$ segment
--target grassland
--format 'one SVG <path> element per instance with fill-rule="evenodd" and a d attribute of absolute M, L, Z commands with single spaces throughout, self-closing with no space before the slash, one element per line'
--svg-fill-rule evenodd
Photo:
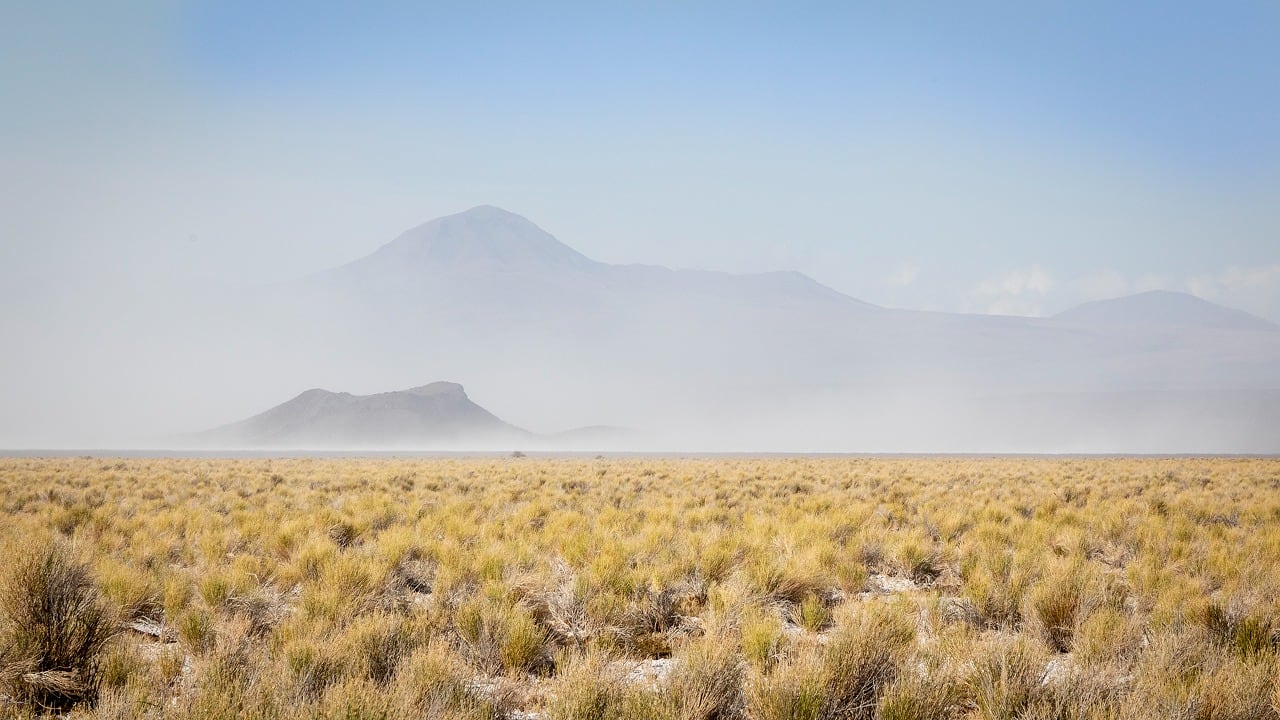
<path fill-rule="evenodd" d="M 709 720 L 807 718 L 1280 718 L 1280 461 L 1259 459 L 476 459 L 407 460 L 0 459 L 0 716 L 23 717 L 56 710 L 77 717 L 588 718 Z"/>

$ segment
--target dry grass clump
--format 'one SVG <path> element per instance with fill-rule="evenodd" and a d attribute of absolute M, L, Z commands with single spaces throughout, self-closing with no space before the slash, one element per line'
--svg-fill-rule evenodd
<path fill-rule="evenodd" d="M 8 571 L 0 582 L 0 686 L 13 702 L 43 710 L 62 711 L 82 703 L 92 704 L 96 699 L 102 676 L 102 654 L 116 631 L 116 617 L 103 598 L 86 564 L 80 562 L 62 542 L 36 542 L 10 550 Z"/>
<path fill-rule="evenodd" d="M 737 720 L 745 714 L 743 683 L 747 666 L 736 645 L 726 639 L 714 637 L 704 642 L 687 645 L 679 656 L 675 669 L 653 703 L 653 717 L 675 720 Z"/>
<path fill-rule="evenodd" d="M 706 720 L 980 718 L 1280 718 L 1280 461 L 1264 459 L 523 458 L 409 459 L 0 459 L 0 558 L 5 558 L 0 606 L 0 717 L 72 712 L 75 717 L 448 718 L 574 718 Z"/>
<path fill-rule="evenodd" d="M 908 650 L 915 638 L 915 622 L 902 608 L 876 603 L 846 619 L 841 629 L 824 644 L 803 643 L 790 649 L 785 659 L 754 678 L 750 689 L 752 714 L 764 720 L 806 718 L 814 720 L 866 719 L 875 718 L 883 692 L 901 674 Z"/>

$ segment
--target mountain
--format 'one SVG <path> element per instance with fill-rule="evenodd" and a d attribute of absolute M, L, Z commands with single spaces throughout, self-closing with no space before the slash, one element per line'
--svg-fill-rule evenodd
<path fill-rule="evenodd" d="M 208 417 L 238 417 L 302 378 L 310 384 L 409 386 L 425 375 L 463 380 L 500 416 L 548 441 L 562 428 L 602 425 L 635 429 L 627 433 L 570 433 L 557 436 L 577 449 L 935 451 L 1280 451 L 1280 440 L 1256 429 L 1271 427 L 1277 413 L 1250 398 L 1272 398 L 1280 386 L 1280 331 L 1266 321 L 1183 294 L 1153 293 L 1089 304 L 1046 318 L 974 315 L 889 309 L 856 300 L 795 272 L 739 274 L 598 263 L 524 218 L 496 207 L 482 206 L 419 225 L 353 262 L 267 291 L 220 297 L 201 313 L 163 321 L 171 345 L 152 349 L 154 357 L 174 358 L 172 385 L 153 394 L 193 399 L 190 388 L 219 385 Z M 384 442 L 417 444 L 422 436 L 403 437 L 400 421 L 370 424 L 369 434 L 354 437 L 308 425 L 305 441 L 338 446 Z M 259 420 L 247 436 L 277 445 L 287 423 Z M 332 394 L 298 400 L 288 419 L 314 404 L 338 407 L 356 401 Z"/>
<path fill-rule="evenodd" d="M 331 447 L 356 448 L 409 448 L 413 449 L 499 447 L 529 440 L 530 434 L 502 421 L 469 399 L 461 385 L 448 382 L 437 382 L 405 390 L 360 396 L 317 389 L 309 390 L 284 403 L 245 420 L 191 437 L 200 444 L 221 447 L 303 449 Z"/>
<path fill-rule="evenodd" d="M 1086 303 L 1055 315 L 1055 320 L 1086 325 L 1140 327 L 1154 328 L 1193 327 L 1244 330 L 1275 330 L 1280 329 L 1273 323 L 1242 311 L 1224 307 L 1185 293 L 1166 291 L 1150 291 L 1130 296 Z"/>
<path fill-rule="evenodd" d="M 874 308 L 824 286 L 799 273 L 785 272 L 739 275 L 718 272 L 677 270 L 645 265 L 611 265 L 590 260 L 523 217 L 492 206 L 480 206 L 412 228 L 367 256 L 307 280 L 303 286 L 318 298 L 339 297 L 344 306 L 354 300 L 388 318 L 387 308 L 420 328 L 423 319 L 442 326 L 464 326 L 469 334 L 477 320 L 512 329 L 533 320 L 600 331 L 602 320 L 670 322 L 672 308 L 703 314 L 743 305 L 763 307 L 818 304 L 843 307 L 854 311 Z"/>
<path fill-rule="evenodd" d="M 367 257 L 345 266 L 344 270 L 359 272 L 361 268 L 370 267 L 376 272 L 392 265 L 413 272 L 527 272 L 535 269 L 560 266 L 582 268 L 599 265 L 561 242 L 525 218 L 494 206 L 482 205 L 457 214 L 435 219 L 405 232 Z"/>

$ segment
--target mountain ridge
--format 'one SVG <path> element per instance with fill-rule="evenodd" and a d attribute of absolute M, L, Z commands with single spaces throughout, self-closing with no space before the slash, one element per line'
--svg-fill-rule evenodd
<path fill-rule="evenodd" d="M 611 264 L 590 258 L 522 216 L 491 205 L 482 205 L 416 225 L 368 254 L 305 279 L 309 284 L 369 294 L 404 294 L 410 303 L 449 301 L 472 290 L 477 279 L 500 278 L 518 291 L 534 297 L 555 295 L 571 284 L 591 292 L 656 290 L 687 294 L 698 291 L 703 285 L 717 285 L 719 290 L 745 294 L 756 289 L 774 293 L 800 293 L 865 309 L 878 307 L 825 285 L 800 272 L 791 270 L 745 273 L 673 268 L 651 263 Z"/>
<path fill-rule="evenodd" d="M 1051 316 L 1054 320 L 1070 322 L 1084 322 L 1115 326 L 1128 325 L 1169 326 L 1174 325 L 1209 327 L 1223 329 L 1279 330 L 1280 326 L 1269 320 L 1238 309 L 1212 302 L 1186 292 L 1163 290 L 1152 290 L 1133 294 L 1083 303 Z"/>
<path fill-rule="evenodd" d="M 588 274 L 597 273 L 611 281 L 626 273 L 661 275 L 666 279 L 701 278 L 725 282 L 758 285 L 846 302 L 861 308 L 916 312 L 908 309 L 886 308 L 830 287 L 797 270 L 778 270 L 744 273 L 670 267 L 653 263 L 607 263 L 587 256 L 523 216 L 494 205 L 482 204 L 414 226 L 366 255 L 316 275 L 322 277 L 369 268 L 386 275 L 387 267 L 375 267 L 388 262 L 398 270 L 433 271 L 459 276 L 495 272 L 524 274 L 555 269 Z M 1044 318 L 1052 321 L 1097 323 L 1109 325 L 1138 324 L 1144 318 L 1106 317 L 1116 309 L 1150 315 L 1145 320 L 1160 323 L 1259 329 L 1280 329 L 1276 322 L 1181 291 L 1155 290 L 1081 303 Z M 1162 319 L 1160 304 L 1173 305 Z M 964 313 L 940 312 L 944 315 L 968 315 Z"/>

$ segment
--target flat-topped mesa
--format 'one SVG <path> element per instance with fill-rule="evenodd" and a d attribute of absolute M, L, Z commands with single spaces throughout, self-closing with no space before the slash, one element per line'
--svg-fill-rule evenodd
<path fill-rule="evenodd" d="M 280 405 L 247 419 L 203 434 L 209 442 L 231 447 L 317 448 L 328 447 L 377 447 L 420 449 L 438 448 L 503 446 L 528 439 L 528 433 L 504 422 L 468 398 L 462 385 L 451 382 L 434 382 L 404 390 L 362 395 L 316 389 L 309 390 Z"/>

